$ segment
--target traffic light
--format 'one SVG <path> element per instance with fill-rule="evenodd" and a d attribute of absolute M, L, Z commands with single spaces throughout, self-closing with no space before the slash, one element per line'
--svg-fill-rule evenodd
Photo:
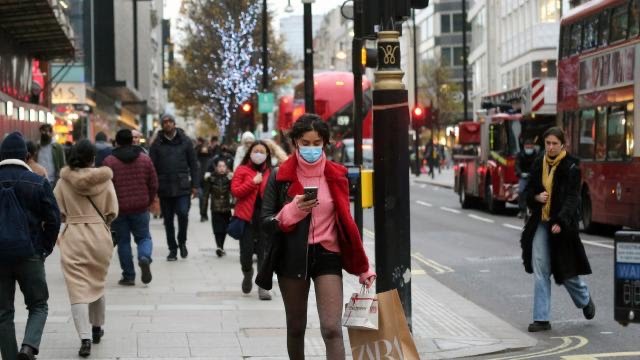
<path fill-rule="evenodd" d="M 425 125 L 425 123 L 426 113 L 425 108 L 420 105 L 416 105 L 413 109 L 411 113 L 411 122 L 413 130 L 417 130 L 421 127 Z"/>
<path fill-rule="evenodd" d="M 255 128 L 254 114 L 254 110 L 253 103 L 249 101 L 244 101 L 240 106 L 238 113 L 238 117 L 240 128 L 244 131 L 253 131 Z"/>

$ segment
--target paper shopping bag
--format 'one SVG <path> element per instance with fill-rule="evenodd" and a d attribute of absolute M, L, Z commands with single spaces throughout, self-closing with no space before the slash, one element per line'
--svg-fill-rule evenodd
<path fill-rule="evenodd" d="M 401 303 L 396 288 L 389 291 L 377 294 L 378 298 L 378 307 L 379 317 L 378 330 L 370 330 L 348 329 L 348 334 L 352 352 L 353 360 L 420 360 L 417 349 L 410 333 Z"/>
<path fill-rule="evenodd" d="M 349 302 L 345 304 L 345 309 L 342 320 L 342 325 L 350 329 L 374 330 L 378 330 L 378 313 L 377 294 L 368 294 L 368 290 L 363 286 L 362 290 L 358 293 L 353 293 Z"/>

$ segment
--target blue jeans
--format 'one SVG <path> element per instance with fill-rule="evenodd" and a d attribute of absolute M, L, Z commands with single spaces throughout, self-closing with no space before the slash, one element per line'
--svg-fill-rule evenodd
<path fill-rule="evenodd" d="M 532 262 L 534 273 L 534 298 L 533 321 L 549 321 L 550 317 L 551 293 L 551 264 L 549 242 L 549 235 L 550 231 L 548 223 L 540 223 L 537 229 L 533 240 L 532 257 Z M 587 285 L 581 280 L 579 276 L 574 277 L 566 280 L 563 283 L 574 303 L 576 307 L 583 308 L 587 305 L 590 299 L 590 295 Z"/>
<path fill-rule="evenodd" d="M 28 311 L 28 317 L 22 344 L 31 346 L 38 353 L 43 331 L 48 315 L 48 306 L 47 302 L 49 297 L 43 257 L 39 256 L 34 256 L 14 263 L 0 265 L 0 353 L 2 359 L 16 359 L 18 351 L 14 321 L 15 308 L 14 301 L 16 287 L 14 283 L 18 283 L 23 294 Z"/>
<path fill-rule="evenodd" d="M 518 202 L 519 208 L 522 212 L 526 211 L 527 206 L 526 201 L 526 196 L 525 189 L 530 179 L 526 178 L 520 178 L 518 184 Z"/>
<path fill-rule="evenodd" d="M 131 237 L 133 233 L 134 240 L 137 245 L 138 256 L 138 260 L 145 258 L 151 260 L 153 244 L 149 228 L 150 215 L 148 211 L 136 214 L 119 215 L 112 223 L 112 230 L 116 232 L 118 243 L 118 254 L 123 278 L 130 280 L 135 279 L 135 270 L 132 258 Z"/>
<path fill-rule="evenodd" d="M 182 195 L 184 196 L 172 197 L 160 197 L 161 212 L 163 217 L 168 247 L 170 251 L 176 251 L 178 247 L 178 244 L 186 244 L 187 239 L 188 215 L 191 203 L 190 195 Z M 178 221 L 178 233 L 177 235 L 178 243 L 176 243 L 176 238 L 174 222 L 174 216 L 177 215 Z"/>

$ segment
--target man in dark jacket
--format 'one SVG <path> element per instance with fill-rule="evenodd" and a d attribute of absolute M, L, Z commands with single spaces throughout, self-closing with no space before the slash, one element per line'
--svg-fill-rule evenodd
<path fill-rule="evenodd" d="M 199 168 L 192 142 L 182 129 L 176 128 L 175 119 L 170 115 L 163 115 L 161 119 L 162 129 L 150 149 L 150 155 L 158 174 L 159 188 L 158 192 L 169 250 L 168 261 L 177 261 L 177 248 L 179 247 L 181 258 L 186 258 L 188 254 L 186 244 L 187 238 L 188 216 L 190 205 L 189 195 L 196 197 L 199 184 Z M 176 243 L 174 223 L 174 215 L 178 216 L 178 243 Z"/>
<path fill-rule="evenodd" d="M 111 144 L 108 140 L 107 136 L 104 132 L 100 131 L 95 135 L 96 157 L 95 162 L 95 166 L 98 167 L 103 166 L 103 160 L 112 153 L 113 148 Z"/>
<path fill-rule="evenodd" d="M 45 275 L 44 260 L 52 251 L 56 242 L 60 226 L 60 213 L 49 182 L 44 178 L 31 172 L 25 161 L 27 157 L 27 147 L 21 133 L 15 132 L 6 137 L 0 147 L 0 185 L 4 188 L 12 188 L 19 204 L 19 208 L 4 208 L 0 209 L 6 215 L 11 212 L 15 212 L 15 216 L 23 216 L 28 226 L 31 241 L 32 255 L 19 257 L 12 253 L 12 249 L 2 248 L 5 243 L 0 242 L 0 351 L 2 359 L 34 359 L 38 353 L 41 339 L 48 313 L 48 289 Z M 16 280 L 20 286 L 29 313 L 22 346 L 19 352 L 15 334 L 14 316 L 15 312 L 14 301 Z M 13 235 L 5 231 L 17 230 L 6 224 L 1 224 L 4 235 Z"/>
<path fill-rule="evenodd" d="M 516 173 L 519 179 L 518 188 L 518 203 L 520 210 L 518 217 L 520 218 L 524 218 L 527 206 L 526 201 L 527 196 L 525 190 L 528 183 L 532 165 L 538 154 L 535 150 L 533 139 L 526 139 L 522 150 L 517 154 L 515 167 Z"/>
<path fill-rule="evenodd" d="M 152 278 L 150 267 L 152 259 L 152 240 L 149 227 L 150 215 L 148 210 L 158 190 L 158 182 L 156 172 L 152 161 L 143 151 L 141 147 L 133 145 L 133 135 L 131 130 L 123 129 L 116 134 L 116 142 L 117 146 L 104 161 L 103 165 L 113 169 L 113 181 L 119 204 L 119 214 L 112 224 L 112 230 L 116 232 L 118 240 L 118 252 L 122 273 L 122 278 L 119 282 L 120 285 L 129 286 L 135 285 L 135 271 L 132 259 L 131 238 L 132 233 L 138 250 L 138 261 L 141 271 L 141 280 L 144 284 L 148 284 Z"/>
<path fill-rule="evenodd" d="M 60 171 L 65 164 L 65 154 L 63 146 L 53 141 L 53 127 L 49 124 L 44 124 L 39 127 L 41 137 L 38 145 L 39 147 L 37 159 L 38 163 L 44 167 L 47 171 L 49 181 L 54 187 L 59 177 Z"/>

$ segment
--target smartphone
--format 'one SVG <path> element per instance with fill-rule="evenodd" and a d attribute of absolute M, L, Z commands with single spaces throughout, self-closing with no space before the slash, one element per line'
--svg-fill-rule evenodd
<path fill-rule="evenodd" d="M 318 199 L 317 198 L 318 187 L 304 187 L 304 200 L 307 201 L 314 199 Z"/>

